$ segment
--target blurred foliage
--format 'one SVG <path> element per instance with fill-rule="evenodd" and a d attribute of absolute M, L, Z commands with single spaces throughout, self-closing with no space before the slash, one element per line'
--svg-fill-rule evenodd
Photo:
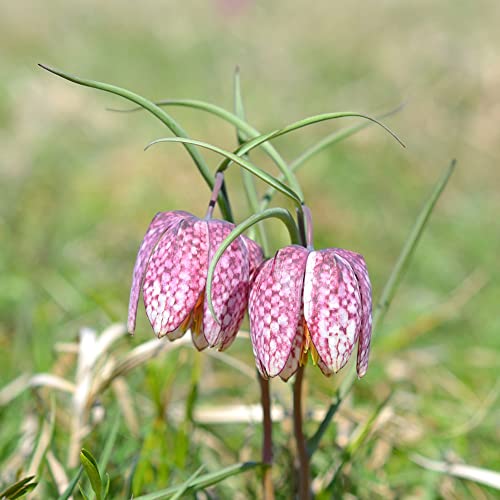
<path fill-rule="evenodd" d="M 337 486 L 359 497 L 492 497 L 492 490 L 421 469 L 407 457 L 409 451 L 500 470 L 499 391 L 498 383 L 500 269 L 498 265 L 500 196 L 498 105 L 500 35 L 493 19 L 499 18 L 500 5 L 494 2 L 326 2 L 223 0 L 204 2 L 53 1 L 49 4 L 31 1 L 4 4 L 0 21 L 0 243 L 0 388 L 21 374 L 48 371 L 66 375 L 74 372 L 74 358 L 54 352 L 55 342 L 74 342 L 82 325 L 98 329 L 126 318 L 130 279 L 137 248 L 154 212 L 179 208 L 203 214 L 209 192 L 180 145 L 165 144 L 143 153 L 143 147 L 153 139 L 169 135 L 158 121 L 144 113 L 115 114 L 105 108 L 129 106 L 117 98 L 67 83 L 35 67 L 40 61 L 76 74 L 125 86 L 152 99 L 198 97 L 232 108 L 232 70 L 240 64 L 247 119 L 263 132 L 322 111 L 357 111 L 376 114 L 406 101 L 405 109 L 385 121 L 408 143 L 405 151 L 374 126 L 313 158 L 299 175 L 315 220 L 316 246 L 337 246 L 357 250 L 368 260 L 376 300 L 422 203 L 450 157 L 458 158 L 458 169 L 436 209 L 384 325 L 375 340 L 370 369 L 328 431 L 312 465 L 315 476 L 327 478 L 353 430 L 367 421 L 391 391 L 391 414 L 342 469 Z M 191 388 L 193 363 L 202 363 L 196 405 L 256 404 L 258 389 L 245 375 L 218 362 L 183 349 L 151 363 L 126 376 L 141 427 L 136 436 L 122 421 L 107 469 L 114 495 L 140 494 L 187 481 L 202 464 L 210 464 L 209 472 L 238 461 L 259 460 L 260 430 L 257 425 L 234 424 L 195 426 L 187 420 L 165 420 L 172 402 L 184 404 Z M 18 445 L 31 421 L 49 412 L 41 398 L 28 392 L 0 411 L 0 468 L 20 453 Z M 234 130 L 216 118 L 191 110 L 169 108 L 192 136 L 231 150 L 237 145 Z M 286 159 L 293 159 L 307 146 L 353 120 L 315 125 L 274 142 Z M 310 408 L 327 407 L 342 376 L 326 380 L 314 369 L 307 370 Z M 221 483 L 216 491 L 226 499 L 238 488 L 242 499 L 255 495 L 259 487 L 253 471 Z M 279 470 L 291 469 L 286 417 L 276 428 L 276 459 Z M 239 221 L 248 214 L 237 168 L 232 168 L 227 180 Z M 84 441 L 98 459 L 113 422 L 106 417 Z M 63 416 L 52 438 L 51 452 L 64 463 L 68 438 Z M 143 313 L 135 338 L 121 341 L 120 349 L 128 349 L 152 337 Z M 228 354 L 252 367 L 250 344 L 238 341 Z M 277 380 L 272 386 L 275 401 L 287 407 L 289 387 Z M 41 465 L 39 483 L 49 497 L 56 495 L 50 473 Z M 276 475 L 277 490 L 288 499 L 294 477 Z M 101 403 L 108 415 L 118 408 L 112 391 L 104 393 Z M 287 240 L 279 224 L 271 221 L 274 248 Z M 261 166 L 275 172 L 267 157 L 258 151 L 251 157 Z M 0 490 L 29 474 L 0 479 Z M 214 168 L 219 158 L 204 150 L 203 154 Z"/>

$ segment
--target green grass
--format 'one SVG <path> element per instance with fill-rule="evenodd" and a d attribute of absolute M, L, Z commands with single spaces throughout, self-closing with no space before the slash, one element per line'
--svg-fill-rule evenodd
<path fill-rule="evenodd" d="M 154 212 L 179 208 L 203 214 L 209 192 L 180 145 L 162 145 L 143 153 L 144 145 L 168 134 L 159 122 L 144 113 L 114 115 L 105 108 L 127 106 L 117 98 L 62 81 L 35 67 L 39 61 L 82 76 L 125 86 L 150 98 L 199 98 L 232 108 L 232 69 L 240 64 L 247 119 L 263 133 L 316 113 L 353 110 L 374 115 L 407 101 L 404 110 L 384 121 L 407 142 L 405 151 L 374 126 L 314 157 L 298 175 L 314 217 L 317 247 L 337 246 L 360 251 L 368 263 L 377 300 L 424 200 L 450 158 L 458 158 L 457 171 L 438 204 L 373 347 L 370 369 L 335 418 L 312 461 L 313 474 L 326 477 L 358 425 L 363 425 L 391 391 L 387 417 L 366 440 L 343 470 L 337 486 L 362 498 L 410 496 L 494 498 L 494 489 L 422 469 L 408 458 L 412 452 L 437 460 L 451 459 L 492 470 L 500 470 L 498 422 L 500 418 L 497 371 L 500 346 L 498 304 L 500 293 L 498 214 L 500 210 L 499 138 L 495 116 L 499 81 L 493 52 L 500 40 L 493 22 L 499 7 L 480 1 L 474 9 L 457 2 L 362 5 L 319 1 L 306 10 L 302 2 L 250 2 L 231 15 L 217 2 L 141 2 L 140 8 L 120 2 L 57 2 L 48 9 L 34 2 L 5 6 L 0 21 L 0 180 L 3 192 L 0 198 L 0 390 L 20 375 L 51 371 L 74 381 L 76 356 L 56 351 L 56 343 L 76 341 L 82 325 L 101 331 L 112 322 L 125 320 L 131 274 L 138 245 Z M 200 370 L 195 408 L 199 410 L 258 404 L 258 387 L 245 374 L 204 353 L 201 357 L 186 346 L 165 354 L 124 376 L 137 426 L 119 410 L 120 388 L 105 391 L 93 411 L 93 430 L 81 443 L 99 460 L 118 412 L 118 435 L 107 466 L 114 498 L 143 494 L 184 483 L 204 464 L 203 475 L 238 462 L 259 461 L 260 427 L 254 423 L 194 423 L 185 418 L 186 399 Z M 50 410 L 51 392 L 27 391 L 0 410 L 0 489 L 27 475 L 43 419 Z M 193 137 L 233 151 L 237 144 L 234 130 L 215 117 L 187 109 L 168 108 Z M 49 448 L 71 480 L 78 468 L 67 466 L 71 410 L 69 396 L 56 394 L 56 422 Z M 289 498 L 293 477 L 290 462 L 290 420 L 275 423 L 276 486 L 283 498 Z M 303 149 L 344 124 L 331 122 L 304 129 L 273 142 L 287 160 L 295 158 Z M 345 373 L 326 380 L 312 368 L 307 372 L 308 409 L 326 409 Z M 260 490 L 259 472 L 249 471 L 211 487 L 223 498 L 256 496 Z M 134 347 L 153 338 L 142 310 L 135 338 L 120 339 L 110 354 L 120 359 Z M 239 173 L 233 166 L 227 179 L 238 221 L 248 216 Z M 57 497 L 55 482 L 45 457 L 37 471 L 35 496 Z M 226 353 L 253 368 L 250 343 L 242 338 Z M 289 386 L 273 380 L 272 389 L 275 403 L 289 408 Z M 286 242 L 286 233 L 277 222 L 269 222 L 273 249 Z M 265 154 L 257 151 L 251 158 L 270 173 L 277 171 Z M 221 158 L 203 150 L 207 163 L 214 169 Z M 305 429 L 310 436 L 318 424 L 308 421 Z M 276 204 L 289 203 L 277 196 Z"/>

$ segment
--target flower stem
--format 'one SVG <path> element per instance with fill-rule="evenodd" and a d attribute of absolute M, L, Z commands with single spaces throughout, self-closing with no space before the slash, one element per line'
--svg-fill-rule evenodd
<path fill-rule="evenodd" d="M 301 366 L 297 371 L 293 388 L 293 415 L 294 431 L 297 449 L 298 463 L 298 471 L 299 485 L 298 498 L 301 500 L 307 500 L 311 499 L 309 458 L 306 447 L 306 441 L 303 432 L 302 403 L 302 385 L 305 366 Z"/>
<path fill-rule="evenodd" d="M 313 226 L 312 215 L 310 210 L 308 206 L 304 205 L 302 207 L 304 215 L 305 226 L 306 238 L 306 245 L 308 250 L 311 251 L 313 250 Z"/>
<path fill-rule="evenodd" d="M 224 183 L 224 173 L 218 172 L 215 177 L 214 187 L 213 188 L 211 197 L 205 218 L 210 219 L 212 218 L 213 212 L 215 206 L 220 192 L 223 187 Z M 225 192 L 225 187 L 224 190 Z"/>
<path fill-rule="evenodd" d="M 257 376 L 259 381 L 261 394 L 261 401 L 263 416 L 263 436 L 262 457 L 262 461 L 264 465 L 263 476 L 263 496 L 264 500 L 274 500 L 274 489 L 272 481 L 272 464 L 273 460 L 272 439 L 271 400 L 270 399 L 269 380 L 263 378 L 257 372 Z"/>

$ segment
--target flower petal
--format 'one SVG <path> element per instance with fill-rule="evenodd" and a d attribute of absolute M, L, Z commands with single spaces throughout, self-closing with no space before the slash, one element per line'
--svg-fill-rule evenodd
<path fill-rule="evenodd" d="M 294 336 L 292 348 L 289 355 L 286 363 L 284 367 L 279 374 L 281 379 L 286 382 L 297 370 L 299 368 L 303 345 L 304 343 L 304 330 L 303 311 L 301 311 L 300 317 L 295 336 Z"/>
<path fill-rule="evenodd" d="M 249 264 L 246 247 L 238 237 L 222 255 L 218 262 L 214 272 L 212 286 L 212 301 L 216 315 L 220 325 L 215 321 L 208 307 L 208 300 L 204 300 L 203 326 L 202 331 L 210 347 L 219 346 L 221 350 L 228 347 L 234 339 L 242 322 L 247 305 L 248 297 Z M 223 240 L 227 237 L 234 227 L 234 225 L 224 221 L 216 220 L 207 220 L 209 242 L 208 257 L 208 264 Z"/>
<path fill-rule="evenodd" d="M 249 276 L 251 276 L 257 268 L 262 262 L 264 258 L 263 253 L 261 246 L 251 239 L 244 235 L 242 235 L 241 238 L 248 251 L 248 257 L 250 269 L 249 270 Z"/>
<path fill-rule="evenodd" d="M 321 363 L 317 363 L 327 376 L 331 371 L 338 372 L 347 362 L 353 349 L 359 331 L 361 319 L 361 300 L 357 281 L 352 269 L 345 259 L 336 255 L 334 249 L 327 249 L 310 253 L 307 261 L 304 285 L 304 315 L 311 339 L 319 355 Z"/>
<path fill-rule="evenodd" d="M 155 332 L 159 337 L 174 331 L 184 322 L 195 306 L 200 295 L 205 286 L 208 254 L 208 239 L 206 222 L 193 217 L 182 220 L 179 224 L 166 232 L 160 240 L 149 261 L 145 275 L 143 289 L 143 295 L 147 315 Z"/>
<path fill-rule="evenodd" d="M 169 212 L 160 212 L 155 215 L 148 228 L 142 242 L 138 252 L 134 268 L 129 304 L 128 319 L 128 332 L 132 334 L 135 330 L 137 309 L 141 286 L 148 261 L 154 248 L 157 244 L 163 234 L 170 228 L 177 224 L 183 219 L 192 215 L 183 211 L 173 211 Z"/>
<path fill-rule="evenodd" d="M 357 253 L 342 249 L 335 249 L 335 252 L 345 258 L 351 266 L 356 276 L 359 286 L 361 297 L 362 310 L 361 323 L 357 357 L 357 372 L 359 377 L 363 377 L 367 371 L 370 349 L 372 326 L 372 290 L 367 268 L 366 263 L 362 255 Z"/>
<path fill-rule="evenodd" d="M 269 378 L 278 375 L 285 368 L 293 346 L 301 313 L 304 273 L 308 252 L 305 248 L 296 245 L 292 245 L 279 250 L 273 259 L 266 261 L 258 270 L 250 292 L 249 309 L 252 342 L 256 356 L 262 365 Z"/>

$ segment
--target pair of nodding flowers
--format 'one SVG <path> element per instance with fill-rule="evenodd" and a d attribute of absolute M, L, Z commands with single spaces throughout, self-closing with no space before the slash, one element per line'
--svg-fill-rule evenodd
<path fill-rule="evenodd" d="M 128 331 L 134 332 L 141 287 L 147 316 L 156 335 L 174 341 L 190 329 L 194 345 L 199 351 L 211 346 L 223 351 L 234 341 L 248 305 L 251 338 L 257 369 L 264 378 L 279 376 L 286 381 L 306 362 L 310 352 L 313 361 L 327 376 L 340 370 L 348 361 L 357 342 L 357 373 L 360 378 L 366 373 L 370 348 L 372 315 L 371 286 L 364 258 L 359 254 L 339 248 L 331 248 L 315 251 L 311 246 L 289 245 L 277 251 L 274 257 L 266 260 L 259 245 L 245 236 L 239 236 L 223 253 L 215 268 L 212 285 L 212 301 L 217 320 L 212 316 L 205 292 L 209 264 L 216 251 L 235 226 L 229 222 L 211 218 L 221 181 L 218 175 L 206 217 L 201 219 L 185 211 L 161 212 L 155 215 L 147 230 L 139 250 L 133 273 L 128 319 Z"/>

